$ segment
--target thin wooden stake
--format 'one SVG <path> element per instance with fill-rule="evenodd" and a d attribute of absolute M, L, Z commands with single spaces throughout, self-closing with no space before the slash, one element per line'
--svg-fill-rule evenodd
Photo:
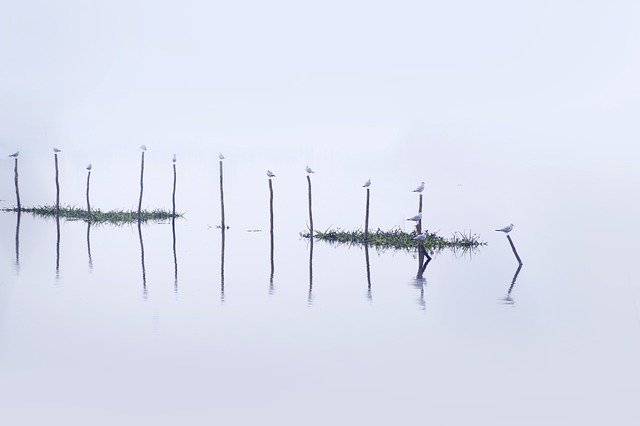
<path fill-rule="evenodd" d="M 139 219 L 137 224 L 139 240 L 140 245 L 141 257 L 142 280 L 143 288 L 143 297 L 145 301 L 148 298 L 148 294 L 146 282 L 145 254 L 144 247 L 143 236 L 141 228 L 141 223 Z"/>
<path fill-rule="evenodd" d="M 143 195 L 144 183 L 144 168 L 145 150 L 142 150 L 141 157 L 141 163 L 140 184 L 140 193 L 139 198 L 138 213 L 137 211 L 138 217 L 138 222 L 142 221 L 141 220 L 141 211 Z M 145 289 L 146 291 L 146 286 Z"/>
<path fill-rule="evenodd" d="M 312 189 L 310 176 L 311 175 L 307 174 L 308 190 L 308 205 L 309 213 L 310 233 L 310 237 L 313 241 L 314 233 L 313 217 L 312 210 Z"/>
<path fill-rule="evenodd" d="M 418 212 L 421 213 L 422 213 L 423 209 L 423 195 L 421 192 L 419 195 L 419 207 Z M 417 220 L 416 228 L 417 234 L 421 234 L 422 232 L 422 220 L 421 218 L 418 222 Z"/>
<path fill-rule="evenodd" d="M 369 221 L 370 201 L 370 188 L 366 188 L 366 204 L 365 225 L 365 233 L 364 238 L 365 236 L 365 241 L 368 241 L 369 231 Z"/>
<path fill-rule="evenodd" d="M 172 215 L 175 220 L 176 214 L 176 192 L 177 176 L 176 165 L 174 161 L 173 166 L 173 182 L 172 203 Z"/>
<path fill-rule="evenodd" d="M 270 292 L 273 292 L 274 264 L 274 220 L 273 197 L 274 199 L 273 190 L 272 180 L 270 177 L 268 180 L 270 195 Z"/>
<path fill-rule="evenodd" d="M 56 214 L 59 215 L 60 197 L 59 175 L 58 164 L 58 154 L 54 152 L 55 164 L 55 173 L 56 195 Z"/>
<path fill-rule="evenodd" d="M 89 222 L 91 219 L 91 215 L 90 194 L 90 184 L 91 170 L 88 170 L 86 188 L 86 197 L 88 218 Z"/>
<path fill-rule="evenodd" d="M 223 230 L 226 229 L 225 213 L 224 202 L 223 176 L 223 161 L 221 160 L 219 161 L 220 181 L 220 191 L 221 213 L 221 227 Z"/>
<path fill-rule="evenodd" d="M 520 265 L 523 265 L 523 263 L 519 255 L 511 238 L 508 234 L 507 237 L 513 252 L 517 260 Z"/>
<path fill-rule="evenodd" d="M 19 184 L 18 163 L 18 159 L 16 156 L 15 160 L 14 169 L 14 176 L 15 188 L 18 212 L 22 211 L 21 210 L 21 204 L 19 190 Z"/>

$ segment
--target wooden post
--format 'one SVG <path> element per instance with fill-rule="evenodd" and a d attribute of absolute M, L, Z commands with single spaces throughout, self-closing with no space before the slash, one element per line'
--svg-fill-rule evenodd
<path fill-rule="evenodd" d="M 223 230 L 226 229 L 225 213 L 224 202 L 223 176 L 223 161 L 221 160 L 219 161 L 220 181 L 220 191 L 221 213 L 221 227 Z"/>
<path fill-rule="evenodd" d="M 172 203 L 172 216 L 175 220 L 176 214 L 176 190 L 177 178 L 176 165 L 174 161 L 173 166 L 173 182 Z"/>
<path fill-rule="evenodd" d="M 20 249 L 19 251 L 20 239 L 19 234 L 20 234 L 21 212 L 22 211 L 18 210 L 17 215 L 16 227 L 15 238 L 15 249 L 16 267 L 19 268 L 20 262 Z"/>
<path fill-rule="evenodd" d="M 308 190 L 308 206 L 309 212 L 310 234 L 310 239 L 313 240 L 314 234 L 313 216 L 312 211 L 312 189 L 310 176 L 311 175 L 307 174 Z"/>
<path fill-rule="evenodd" d="M 172 219 L 172 238 L 173 238 L 172 242 L 174 266 L 174 292 L 177 296 L 178 290 L 178 264 L 177 259 L 176 240 L 175 217 L 175 213 Z"/>
<path fill-rule="evenodd" d="M 225 245 L 226 233 L 226 229 L 223 227 L 221 230 L 222 234 L 221 243 L 221 303 L 224 303 L 225 299 L 225 277 L 224 273 L 225 259 Z"/>
<path fill-rule="evenodd" d="M 270 292 L 273 293 L 274 264 L 274 221 L 273 198 L 274 198 L 273 193 L 272 179 L 270 177 L 268 180 L 270 195 Z"/>
<path fill-rule="evenodd" d="M 144 249 L 143 236 L 142 234 L 140 218 L 139 218 L 137 226 L 141 253 L 141 262 L 143 290 L 143 297 L 145 301 L 148 297 L 146 281 L 145 255 Z"/>
<path fill-rule="evenodd" d="M 370 199 L 370 188 L 366 188 L 366 204 L 365 225 L 365 241 L 368 241 L 369 231 L 369 219 Z"/>
<path fill-rule="evenodd" d="M 139 197 L 138 214 L 138 222 L 142 221 L 141 220 L 141 211 L 143 195 L 144 182 L 143 177 L 144 179 L 144 166 L 145 150 L 142 150 L 141 157 L 141 164 L 140 185 L 140 193 Z"/>
<path fill-rule="evenodd" d="M 423 212 L 423 195 L 421 192 L 419 195 L 419 207 L 418 212 L 421 213 Z M 416 228 L 417 234 L 421 234 L 422 232 L 422 220 L 421 218 L 418 222 L 417 220 Z"/>
<path fill-rule="evenodd" d="M 56 195 L 56 214 L 59 215 L 60 190 L 59 183 L 59 179 L 58 160 L 58 156 L 57 151 L 55 154 L 54 152 L 55 164 L 55 173 Z"/>
<path fill-rule="evenodd" d="M 519 255 L 518 254 L 514 244 L 510 236 L 507 233 L 507 238 L 509 242 L 513 252 L 519 264 L 522 265 L 523 263 Z"/>
<path fill-rule="evenodd" d="M 415 279 L 422 279 L 427 266 L 432 259 L 425 248 L 423 243 L 419 242 L 418 244 L 419 260 L 419 266 L 417 275 Z"/>
<path fill-rule="evenodd" d="M 87 241 L 87 249 L 88 255 L 89 269 L 92 270 L 93 268 L 92 256 L 91 251 L 91 242 L 90 238 L 91 222 L 89 221 L 88 220 L 87 225 L 86 239 Z"/>
<path fill-rule="evenodd" d="M 59 277 L 60 254 L 60 220 L 59 215 L 56 215 L 56 269 L 56 279 L 60 278 Z"/>
<path fill-rule="evenodd" d="M 86 192 L 87 212 L 87 218 L 89 222 L 91 219 L 91 215 L 90 194 L 90 184 L 91 170 L 88 170 L 86 186 Z"/>
<path fill-rule="evenodd" d="M 21 210 L 21 204 L 19 190 L 19 183 L 18 164 L 18 159 L 16 156 L 14 164 L 14 173 L 15 191 L 16 193 L 17 209 L 19 213 Z"/>
<path fill-rule="evenodd" d="M 371 284 L 370 263 L 369 250 L 368 243 L 365 242 L 364 248 L 365 252 L 366 274 L 368 287 L 367 285 L 367 296 L 370 301 L 372 298 Z"/>
<path fill-rule="evenodd" d="M 310 241 L 309 264 L 309 281 L 308 302 L 308 306 L 311 306 L 313 301 L 312 299 L 313 283 L 313 251 L 314 245 L 313 238 L 311 238 Z"/>

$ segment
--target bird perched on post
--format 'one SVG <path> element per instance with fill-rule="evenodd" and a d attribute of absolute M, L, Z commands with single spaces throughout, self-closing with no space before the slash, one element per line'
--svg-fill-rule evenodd
<path fill-rule="evenodd" d="M 177 154 L 173 154 L 172 162 L 175 163 L 176 163 L 177 160 L 176 155 Z"/>
<path fill-rule="evenodd" d="M 418 213 L 418 214 L 414 216 L 407 219 L 406 220 L 418 222 L 419 221 L 422 219 L 422 213 Z"/>
<path fill-rule="evenodd" d="M 370 187 L 371 183 L 371 179 L 368 179 L 364 184 L 362 187 L 366 188 Z"/>
<path fill-rule="evenodd" d="M 276 176 L 276 175 L 269 170 L 268 169 L 266 173 L 269 178 L 272 178 Z"/>
<path fill-rule="evenodd" d="M 412 192 L 422 193 L 425 187 L 425 183 L 424 181 Z"/>
<path fill-rule="evenodd" d="M 59 148 L 55 147 L 53 148 L 53 152 L 57 154 L 58 153 L 62 152 Z"/>
<path fill-rule="evenodd" d="M 219 157 L 218 155 L 219 160 L 224 160 L 225 158 L 223 154 L 221 153 L 219 153 Z"/>
<path fill-rule="evenodd" d="M 427 237 L 426 232 L 424 232 L 422 233 L 417 235 L 412 239 L 419 242 L 423 242 L 425 241 Z"/>
<path fill-rule="evenodd" d="M 510 225 L 504 227 L 500 229 L 496 229 L 495 231 L 499 232 L 503 232 L 506 234 L 507 234 L 513 230 L 514 226 L 514 224 L 510 224 Z"/>
<path fill-rule="evenodd" d="M 307 165 L 305 168 L 306 172 L 309 174 L 316 173 Z"/>
<path fill-rule="evenodd" d="M 144 144 L 140 146 L 140 148 L 142 151 L 146 151 L 147 149 L 146 144 L 145 146 Z"/>
<path fill-rule="evenodd" d="M 89 171 L 93 170 L 92 169 L 92 164 L 90 164 L 85 168 Z"/>
<path fill-rule="evenodd" d="M 17 158 L 19 155 L 19 151 L 18 151 L 10 155 L 8 156 L 12 158 Z"/>

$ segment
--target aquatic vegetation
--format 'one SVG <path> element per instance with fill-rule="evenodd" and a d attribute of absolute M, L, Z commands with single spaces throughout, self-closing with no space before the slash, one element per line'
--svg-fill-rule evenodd
<path fill-rule="evenodd" d="M 90 214 L 87 210 L 72 206 L 61 206 L 59 210 L 59 216 L 67 220 L 81 220 L 89 222 L 120 224 L 138 222 L 138 217 L 137 211 L 114 210 L 108 211 L 103 211 L 92 208 Z M 153 221 L 161 221 L 174 218 L 174 214 L 170 211 L 158 209 L 152 210 L 142 210 L 140 216 L 140 221 L 144 222 Z M 37 206 L 39 207 L 23 208 L 19 209 L 23 213 L 30 213 L 36 216 L 45 217 L 55 217 L 57 214 L 56 206 Z M 11 212 L 18 212 L 18 208 L 6 208 L 2 211 Z M 183 218 L 183 213 L 176 213 L 175 218 Z"/>
<path fill-rule="evenodd" d="M 370 231 L 367 238 L 363 230 L 348 231 L 340 229 L 328 229 L 324 231 L 316 231 L 313 236 L 315 240 L 337 243 L 355 245 L 368 245 L 376 248 L 385 249 L 412 250 L 416 248 L 418 243 L 413 238 L 418 234 L 415 232 L 408 233 L 398 229 L 394 229 L 387 231 L 379 229 L 375 231 Z M 466 234 L 461 232 L 455 233 L 449 238 L 443 237 L 434 232 L 424 231 L 427 237 L 424 242 L 425 249 L 432 251 L 438 251 L 444 249 L 475 249 L 486 245 L 486 242 L 481 241 L 479 235 L 470 233 Z M 311 238 L 309 231 L 300 233 L 303 238 Z"/>

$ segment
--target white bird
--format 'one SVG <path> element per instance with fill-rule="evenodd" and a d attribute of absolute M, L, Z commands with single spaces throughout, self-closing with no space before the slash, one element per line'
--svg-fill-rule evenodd
<path fill-rule="evenodd" d="M 418 214 L 412 217 L 407 219 L 407 220 L 412 221 L 418 222 L 419 221 L 422 219 L 422 213 L 418 213 Z"/>
<path fill-rule="evenodd" d="M 220 160 L 224 160 L 225 158 L 223 154 L 221 153 L 219 153 L 219 156 L 218 156 Z"/>
<path fill-rule="evenodd" d="M 90 171 L 92 170 L 92 164 L 90 164 L 85 168 Z"/>
<path fill-rule="evenodd" d="M 503 232 L 506 234 L 507 234 L 513 230 L 514 226 L 515 225 L 511 224 L 507 226 L 500 229 L 496 229 L 495 231 L 499 232 Z"/>
<path fill-rule="evenodd" d="M 146 144 L 145 146 L 144 144 L 140 146 L 140 148 L 142 151 L 146 151 L 147 149 Z"/>
<path fill-rule="evenodd" d="M 55 147 L 54 146 L 53 151 L 54 153 L 58 153 L 62 152 L 59 148 Z"/>
<path fill-rule="evenodd" d="M 425 187 L 425 183 L 424 181 L 412 192 L 422 193 Z"/>
<path fill-rule="evenodd" d="M 423 242 L 425 241 L 427 237 L 426 233 L 422 233 L 417 235 L 413 238 L 413 240 L 421 242 Z"/>
<path fill-rule="evenodd" d="M 173 154 L 172 162 L 175 163 L 176 163 L 177 160 L 176 155 L 177 154 Z"/>
<path fill-rule="evenodd" d="M 276 175 L 269 170 L 268 169 L 266 173 L 269 178 L 272 178 L 276 176 Z"/>
<path fill-rule="evenodd" d="M 308 174 L 315 173 L 308 165 L 305 168 L 305 169 Z"/>
<path fill-rule="evenodd" d="M 13 158 L 17 158 L 19 155 L 19 151 L 15 152 L 15 153 L 10 155 L 9 157 Z"/>
<path fill-rule="evenodd" d="M 371 183 L 371 179 L 369 179 L 364 183 L 363 187 L 366 188 L 370 187 Z"/>

